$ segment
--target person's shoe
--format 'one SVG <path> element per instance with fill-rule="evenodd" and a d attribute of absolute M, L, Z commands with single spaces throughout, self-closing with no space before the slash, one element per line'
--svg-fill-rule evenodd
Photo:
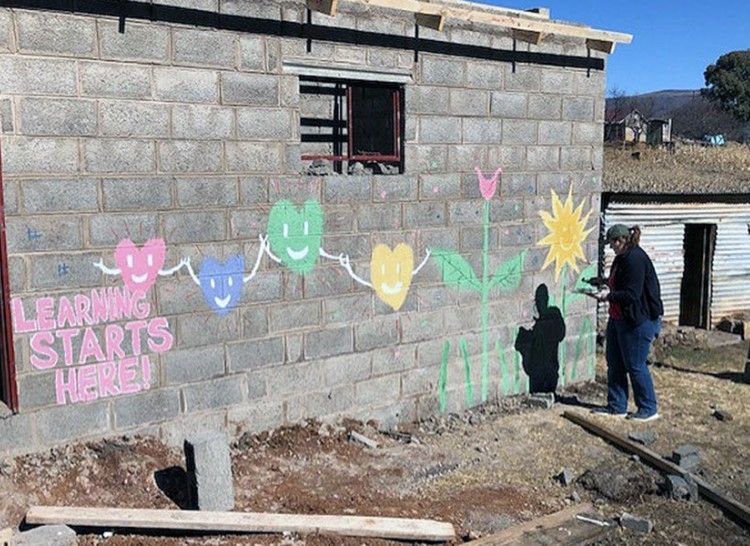
<path fill-rule="evenodd" d="M 640 422 L 647 422 L 656 420 L 660 417 L 657 412 L 649 413 L 639 410 L 634 413 L 630 414 L 626 417 L 629 420 Z"/>
<path fill-rule="evenodd" d="M 592 409 L 591 412 L 592 414 L 599 415 L 615 417 L 626 417 L 627 413 L 625 412 L 618 412 L 607 406 L 603 406 L 605 407 L 600 407 Z"/>

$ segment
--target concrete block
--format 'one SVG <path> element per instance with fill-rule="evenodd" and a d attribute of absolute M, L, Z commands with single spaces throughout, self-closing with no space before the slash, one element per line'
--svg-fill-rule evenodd
<path fill-rule="evenodd" d="M 340 354 L 349 353 L 353 351 L 353 335 L 351 326 L 332 328 L 310 332 L 305 335 L 305 356 L 309 359 L 317 359 Z"/>
<path fill-rule="evenodd" d="M 372 192 L 372 177 L 366 176 L 329 176 L 325 178 L 324 184 L 323 195 L 325 203 L 347 203 L 354 202 L 358 203 L 370 201 Z"/>
<path fill-rule="evenodd" d="M 269 332 L 268 321 L 268 307 L 255 305 L 249 307 L 245 307 L 242 312 L 242 337 L 245 339 L 253 339 L 266 336 Z"/>
<path fill-rule="evenodd" d="M 224 104 L 259 106 L 279 106 L 279 80 L 277 76 L 224 72 L 221 79 L 221 96 Z"/>
<path fill-rule="evenodd" d="M 620 517 L 620 525 L 624 528 L 637 533 L 643 534 L 647 534 L 651 532 L 653 528 L 653 523 L 648 519 L 635 516 L 625 512 Z"/>
<path fill-rule="evenodd" d="M 220 346 L 214 345 L 210 346 L 178 350 L 173 350 L 164 354 L 161 358 L 165 373 L 166 384 L 176 385 L 209 379 L 222 375 L 225 371 L 224 358 L 224 349 Z"/>
<path fill-rule="evenodd" d="M 230 139 L 234 134 L 234 109 L 230 108 L 201 105 L 181 105 L 172 107 L 172 137 L 179 139 Z"/>
<path fill-rule="evenodd" d="M 26 291 L 27 269 L 24 259 L 20 256 L 12 256 L 8 258 L 9 269 L 8 273 L 11 293 L 16 293 Z M 18 354 L 16 354 L 17 360 L 18 362 Z"/>
<path fill-rule="evenodd" d="M 505 141 L 503 133 L 503 122 L 499 119 L 470 119 L 463 119 L 463 142 L 468 144 L 472 143 L 477 144 L 500 144 Z"/>
<path fill-rule="evenodd" d="M 293 111 L 286 109 L 268 109 L 246 108 L 238 108 L 237 113 L 237 124 L 238 138 L 246 140 L 291 140 L 294 134 L 293 121 Z"/>
<path fill-rule="evenodd" d="M 406 156 L 413 159 L 406 162 L 406 166 L 407 172 L 416 174 L 437 173 L 443 173 L 447 172 L 448 158 L 448 147 L 443 145 L 438 146 L 434 145 L 416 145 L 412 146 L 406 145 Z"/>
<path fill-rule="evenodd" d="M 271 301 L 281 299 L 283 293 L 282 274 L 280 271 L 259 271 L 252 281 L 253 287 L 245 296 L 247 300 L 251 302 Z"/>
<path fill-rule="evenodd" d="M 89 100 L 32 98 L 26 98 L 21 101 L 19 113 L 21 132 L 26 135 L 71 135 L 76 136 L 95 135 L 97 126 L 96 102 Z"/>
<path fill-rule="evenodd" d="M 155 85 L 155 98 L 164 101 L 195 103 L 219 103 L 219 78 L 218 73 L 211 71 L 164 67 L 158 67 L 154 69 Z"/>
<path fill-rule="evenodd" d="M 13 537 L 11 542 L 12 546 L 76 546 L 78 543 L 76 531 L 65 525 L 45 525 L 30 530 L 18 533 Z"/>
<path fill-rule="evenodd" d="M 548 68 L 544 67 L 541 71 L 541 90 L 546 93 L 565 94 L 572 94 L 576 92 L 574 73 L 568 69 L 562 68 Z"/>
<path fill-rule="evenodd" d="M 488 147 L 484 145 L 457 145 L 449 147 L 449 152 L 447 170 L 450 172 L 473 172 L 476 166 L 483 168 L 487 171 L 489 170 L 484 166 L 488 165 Z"/>
<path fill-rule="evenodd" d="M 419 181 L 419 200 L 439 200 L 459 198 L 461 195 L 461 181 L 460 177 L 453 175 L 423 175 Z"/>
<path fill-rule="evenodd" d="M 400 396 L 401 382 L 398 374 L 394 374 L 355 383 L 355 388 L 356 404 L 364 406 L 381 406 L 392 403 L 398 400 Z"/>
<path fill-rule="evenodd" d="M 681 476 L 675 475 L 667 475 L 665 484 L 667 494 L 674 500 L 698 500 L 699 494 L 697 483 L 693 479 L 689 478 L 687 480 Z"/>
<path fill-rule="evenodd" d="M 188 173 L 211 172 L 221 172 L 223 163 L 223 150 L 222 143 L 217 141 L 172 140 L 159 143 L 159 162 L 161 171 L 170 172 Z"/>
<path fill-rule="evenodd" d="M 562 116 L 562 98 L 552 95 L 535 95 L 528 95 L 528 115 L 530 119 L 547 120 L 560 120 Z"/>
<path fill-rule="evenodd" d="M 244 398 L 243 394 L 247 389 L 245 375 L 234 375 L 227 377 L 205 382 L 196 383 L 183 387 L 182 392 L 186 412 L 190 413 L 234 405 L 242 403 Z"/>
<path fill-rule="evenodd" d="M 266 56 L 265 41 L 263 37 L 259 36 L 240 36 L 240 69 L 250 71 L 264 71 L 266 66 L 265 60 Z"/>
<path fill-rule="evenodd" d="M 424 114 L 433 115 L 448 114 L 450 110 L 449 88 L 426 86 L 406 86 L 405 108 L 406 114 Z"/>
<path fill-rule="evenodd" d="M 74 60 L 59 60 L 30 58 L 15 56 L 2 56 L 0 60 L 0 87 L 4 94 L 15 94 L 24 95 L 29 94 L 64 95 L 72 96 L 76 94 L 76 66 Z"/>
<path fill-rule="evenodd" d="M 426 84 L 440 85 L 457 87 L 464 86 L 466 75 L 466 67 L 465 63 L 459 60 L 449 59 L 425 55 L 421 55 L 422 66 L 421 69 L 421 83 Z"/>
<path fill-rule="evenodd" d="M 169 133 L 169 110 L 167 106 L 162 104 L 131 101 L 100 101 L 100 115 L 101 125 L 100 130 L 102 135 L 107 136 L 165 138 Z"/>
<path fill-rule="evenodd" d="M 227 236 L 225 212 L 200 212 L 196 211 L 184 213 L 171 213 L 164 218 L 164 225 L 165 233 L 169 234 L 168 238 L 171 244 L 219 241 L 225 240 Z"/>
<path fill-rule="evenodd" d="M 594 121 L 594 99 L 591 97 L 565 97 L 562 101 L 562 114 L 563 120 L 580 121 Z"/>
<path fill-rule="evenodd" d="M 572 128 L 570 122 L 556 121 L 539 121 L 539 135 L 538 144 L 543 145 L 569 145 L 571 141 Z"/>
<path fill-rule="evenodd" d="M 136 60 L 156 62 L 166 62 L 169 56 L 169 27 L 151 24 L 140 24 L 131 20 L 126 21 L 127 28 L 125 33 L 119 32 L 119 23 L 98 19 L 99 46 L 101 58 L 119 60 Z"/>
<path fill-rule="evenodd" d="M 446 204 L 443 202 L 426 202 L 422 203 L 405 204 L 403 209 L 404 227 L 408 229 L 413 228 L 446 226 L 448 217 L 446 210 Z"/>
<path fill-rule="evenodd" d="M 62 56 L 89 57 L 95 56 L 96 50 L 95 22 L 93 18 L 43 12 L 39 11 L 17 11 L 16 16 L 17 38 L 19 51 L 26 53 L 51 53 Z"/>
<path fill-rule="evenodd" d="M 227 344 L 227 361 L 228 369 L 233 372 L 250 370 L 263 368 L 283 363 L 285 355 L 284 337 L 276 337 L 268 339 L 250 340 Z"/>
<path fill-rule="evenodd" d="M 295 422 L 307 417 L 323 417 L 343 413 L 350 414 L 352 408 L 356 405 L 355 401 L 354 388 L 352 385 L 344 385 L 325 391 L 316 392 L 304 391 L 303 395 L 288 399 L 287 403 L 288 409 L 288 421 Z"/>
<path fill-rule="evenodd" d="M 283 172 L 284 156 L 281 145 L 274 143 L 228 142 L 226 142 L 227 169 L 231 172 L 256 173 L 270 174 Z"/>
<path fill-rule="evenodd" d="M 466 72 L 467 85 L 472 88 L 493 89 L 503 89 L 504 71 L 501 63 L 491 63 L 475 61 L 467 61 Z"/>
<path fill-rule="evenodd" d="M 504 85 L 505 91 L 518 91 L 526 93 L 536 92 L 540 91 L 541 81 L 541 67 L 534 65 L 516 65 L 516 69 L 514 73 L 511 63 L 505 63 Z"/>
<path fill-rule="evenodd" d="M 98 187 L 97 180 L 88 178 L 45 178 L 25 180 L 20 183 L 22 190 L 24 211 L 29 214 L 52 212 L 93 211 L 98 210 Z"/>
<path fill-rule="evenodd" d="M 412 397 L 436 392 L 437 388 L 438 374 L 436 374 L 434 368 L 420 368 L 407 370 L 401 374 L 401 393 L 403 397 Z"/>
<path fill-rule="evenodd" d="M 228 409 L 228 420 L 229 424 L 239 431 L 254 433 L 261 432 L 277 428 L 285 422 L 285 406 L 288 404 L 278 401 L 265 400 L 252 404 L 246 404 L 240 407 Z"/>
<path fill-rule="evenodd" d="M 564 170 L 592 170 L 592 147 L 563 147 L 560 151 L 560 167 Z"/>
<path fill-rule="evenodd" d="M 487 172 L 491 173 L 496 166 L 503 166 L 505 171 L 501 180 L 501 192 L 503 187 L 502 180 L 516 173 L 510 173 L 506 171 L 518 169 L 519 170 L 526 170 L 526 151 L 525 147 L 519 145 L 513 146 L 501 146 L 493 145 L 488 148 L 486 164 L 488 165 Z M 472 187 L 476 190 L 476 176 L 472 182 Z"/>
<path fill-rule="evenodd" d="M 502 246 L 529 246 L 534 242 L 536 237 L 534 224 L 522 224 L 515 226 L 511 226 L 502 228 L 500 234 L 500 241 Z"/>
<path fill-rule="evenodd" d="M 371 369 L 371 358 L 369 354 L 355 353 L 325 360 L 322 364 L 325 384 L 329 386 L 345 384 L 352 384 L 355 382 L 370 378 L 372 374 Z"/>
<path fill-rule="evenodd" d="M 19 216 L 7 218 L 7 243 L 9 253 L 70 250 L 78 250 L 82 248 L 82 230 L 80 218 L 69 214 L 58 216 L 37 216 L 31 217 Z"/>
<path fill-rule="evenodd" d="M 13 103 L 11 99 L 8 98 L 4 99 L 0 99 L 0 132 L 5 133 L 13 133 L 15 128 L 15 123 L 13 113 Z"/>
<path fill-rule="evenodd" d="M 269 2 L 255 2 L 249 3 L 244 0 L 220 0 L 220 7 L 221 13 L 225 13 L 230 15 L 234 15 L 251 17 L 266 18 L 276 20 L 280 20 L 280 8 L 278 4 Z"/>
<path fill-rule="evenodd" d="M 384 205 L 366 205 L 358 207 L 357 212 L 357 227 L 360 231 L 365 232 L 393 230 L 397 230 L 401 228 L 401 210 L 400 206 Z"/>
<path fill-rule="evenodd" d="M 128 139 L 97 139 L 83 141 L 83 156 L 85 168 L 90 173 L 121 173 L 154 172 L 156 167 L 154 145 L 152 141 Z"/>
<path fill-rule="evenodd" d="M 525 118 L 527 110 L 527 95 L 520 93 L 510 93 L 497 91 L 493 91 L 491 95 L 490 110 L 492 116 L 503 118 Z"/>
<path fill-rule="evenodd" d="M 151 424 L 171 419 L 177 416 L 180 412 L 180 394 L 178 389 L 171 389 L 159 388 L 123 398 L 116 398 L 113 403 L 113 410 L 115 418 L 115 428 L 124 429 L 140 425 Z"/>
<path fill-rule="evenodd" d="M 321 306 L 319 301 L 306 301 L 298 303 L 285 303 L 284 305 L 270 308 L 269 318 L 270 328 L 271 332 L 285 331 L 314 326 L 319 326 L 321 319 Z"/>
<path fill-rule="evenodd" d="M 573 123 L 572 142 L 574 144 L 585 144 L 594 146 L 598 146 L 602 142 L 603 128 L 602 124 L 597 122 L 578 122 Z"/>
<path fill-rule="evenodd" d="M 524 120 L 508 119 L 503 121 L 503 144 L 509 145 L 516 144 L 531 145 L 537 143 L 537 131 L 538 129 L 536 121 Z"/>
<path fill-rule="evenodd" d="M 367 61 L 370 66 L 381 67 L 394 68 L 398 66 L 398 61 L 399 55 L 397 51 L 393 50 L 389 50 L 378 48 L 368 50 L 367 55 Z"/>
<path fill-rule="evenodd" d="M 269 199 L 268 194 L 268 187 L 269 181 L 262 177 L 254 176 L 252 177 L 240 177 L 239 183 L 240 185 L 240 202 L 243 204 L 252 204 L 267 203 Z"/>
<path fill-rule="evenodd" d="M 163 177 L 150 177 L 146 178 L 105 178 L 102 182 L 103 204 L 104 210 L 114 211 L 123 210 L 155 210 L 168 208 L 172 206 L 171 188 L 172 184 L 169 178 Z"/>
<path fill-rule="evenodd" d="M 373 201 L 377 202 L 392 203 L 395 201 L 416 201 L 418 194 L 418 178 L 413 175 L 391 175 L 387 176 L 376 176 L 372 177 L 373 196 Z"/>
<path fill-rule="evenodd" d="M 443 325 L 443 314 L 440 310 L 428 312 L 412 313 L 401 316 L 401 343 L 407 343 L 429 340 L 441 336 L 444 330 Z"/>
<path fill-rule="evenodd" d="M 81 89 L 83 96 L 125 98 L 151 98 L 151 78 L 149 69 L 141 66 L 129 64 L 94 62 L 80 62 Z"/>
<path fill-rule="evenodd" d="M 78 145 L 75 138 L 48 137 L 24 137 L 7 135 L 3 139 L 3 175 L 43 173 L 58 174 L 76 173 L 78 169 Z"/>
<path fill-rule="evenodd" d="M 323 299 L 323 318 L 326 324 L 331 324 L 348 322 L 352 322 L 358 320 L 365 320 L 373 315 L 372 303 L 371 298 L 359 294 L 348 296 L 337 295 Z"/>
<path fill-rule="evenodd" d="M 12 34 L 12 15 L 10 11 L 5 11 L 0 14 L 0 49 L 6 51 L 10 50 Z"/>
<path fill-rule="evenodd" d="M 213 178 L 202 177 L 198 178 L 178 178 L 174 180 L 177 192 L 177 202 L 180 207 L 190 206 L 211 207 L 219 206 L 236 207 L 238 199 L 238 183 L 235 177 L 223 177 Z"/>
<path fill-rule="evenodd" d="M 645 446 L 650 445 L 656 441 L 657 436 L 655 432 L 648 430 L 643 431 L 635 431 L 628 434 L 628 438 L 632 440 Z"/>
<path fill-rule="evenodd" d="M 414 368 L 416 364 L 416 355 L 414 346 L 409 347 L 401 346 L 394 348 L 389 348 L 377 350 L 372 352 L 372 375 L 374 376 L 397 373 L 409 369 Z"/>
<path fill-rule="evenodd" d="M 44 289 L 81 288 L 101 286 L 102 282 L 102 272 L 93 267 L 93 263 L 101 258 L 101 253 L 56 253 L 43 255 L 37 254 L 29 255 L 31 290 Z"/>
<path fill-rule="evenodd" d="M 172 34 L 173 46 L 173 61 L 177 64 L 188 64 L 233 68 L 237 65 L 237 54 L 238 42 L 236 34 L 211 30 L 175 29 Z"/>
<path fill-rule="evenodd" d="M 9 453 L 15 451 L 26 450 L 35 445 L 34 431 L 31 414 L 11 414 L 6 416 L 0 417 L 0 450 L 4 453 Z"/>
<path fill-rule="evenodd" d="M 490 95 L 489 91 L 484 91 L 468 89 L 451 89 L 451 115 L 458 116 L 487 116 L 490 111 Z"/>
<path fill-rule="evenodd" d="M 228 438 L 225 432 L 209 432 L 192 436 L 186 438 L 184 447 L 185 451 L 188 486 L 188 494 L 192 507 L 205 511 L 228 511 L 234 509 L 234 488 L 231 465 L 231 458 Z"/>
<path fill-rule="evenodd" d="M 47 445 L 82 439 L 88 436 L 100 435 L 109 430 L 108 403 L 98 402 L 100 403 L 59 406 L 47 409 L 40 410 L 35 413 L 36 417 L 37 435 Z"/>
<path fill-rule="evenodd" d="M 701 465 L 701 457 L 698 448 L 690 444 L 684 444 L 673 451 L 672 460 L 678 465 L 689 472 L 696 470 Z"/>
<path fill-rule="evenodd" d="M 368 351 L 376 348 L 393 346 L 397 344 L 399 339 L 399 329 L 398 320 L 392 316 L 387 316 L 365 321 L 361 321 L 354 326 L 355 342 L 355 351 Z"/>
<path fill-rule="evenodd" d="M 422 117 L 419 121 L 419 134 L 420 142 L 426 144 L 439 144 L 460 143 L 462 135 L 461 122 L 461 118 L 451 117 Z"/>
<path fill-rule="evenodd" d="M 177 334 L 180 347 L 192 347 L 208 345 L 225 341 L 231 341 L 239 338 L 239 318 L 237 314 L 231 313 L 223 317 L 217 318 L 210 315 L 200 314 L 183 315 L 177 318 Z"/>
<path fill-rule="evenodd" d="M 265 371 L 268 391 L 274 393 L 274 397 L 279 397 L 306 392 L 312 392 L 324 388 L 324 378 L 322 370 L 318 362 L 310 363 L 300 363 L 286 364 L 282 366 L 276 366 L 271 369 Z"/>
<path fill-rule="evenodd" d="M 558 171 L 560 168 L 560 148 L 555 146 L 529 146 L 526 151 L 527 155 L 527 161 L 528 169 L 532 171 Z"/>

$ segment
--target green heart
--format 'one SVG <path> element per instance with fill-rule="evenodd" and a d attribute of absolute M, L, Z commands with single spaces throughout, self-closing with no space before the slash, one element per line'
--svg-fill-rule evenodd
<path fill-rule="evenodd" d="M 319 203 L 313 199 L 305 202 L 300 211 L 289 200 L 280 200 L 274 204 L 270 212 L 268 220 L 268 238 L 272 252 L 291 270 L 301 274 L 309 272 L 314 266 L 318 258 L 323 230 L 323 212 Z"/>

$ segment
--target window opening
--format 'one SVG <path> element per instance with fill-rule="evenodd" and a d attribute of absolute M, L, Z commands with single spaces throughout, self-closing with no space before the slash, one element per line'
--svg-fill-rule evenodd
<path fill-rule="evenodd" d="M 300 127 L 302 149 L 302 160 L 308 162 L 307 173 L 315 175 L 334 173 L 365 174 L 396 174 L 404 172 L 403 149 L 404 117 L 403 86 L 360 81 L 347 81 L 324 78 L 300 77 L 301 112 Z"/>

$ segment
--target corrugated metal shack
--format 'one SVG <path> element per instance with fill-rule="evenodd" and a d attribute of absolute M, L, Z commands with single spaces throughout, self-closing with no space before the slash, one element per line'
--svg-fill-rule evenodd
<path fill-rule="evenodd" d="M 642 231 L 641 244 L 653 260 L 660 279 L 665 309 L 665 322 L 710 329 L 726 318 L 750 313 L 750 148 L 740 146 L 712 149 L 696 146 L 683 148 L 674 153 L 653 149 L 641 150 L 637 157 L 629 150 L 608 149 L 605 154 L 602 206 L 603 232 L 612 224 L 640 225 Z M 605 271 L 609 270 L 614 256 L 613 252 L 602 243 Z"/>

